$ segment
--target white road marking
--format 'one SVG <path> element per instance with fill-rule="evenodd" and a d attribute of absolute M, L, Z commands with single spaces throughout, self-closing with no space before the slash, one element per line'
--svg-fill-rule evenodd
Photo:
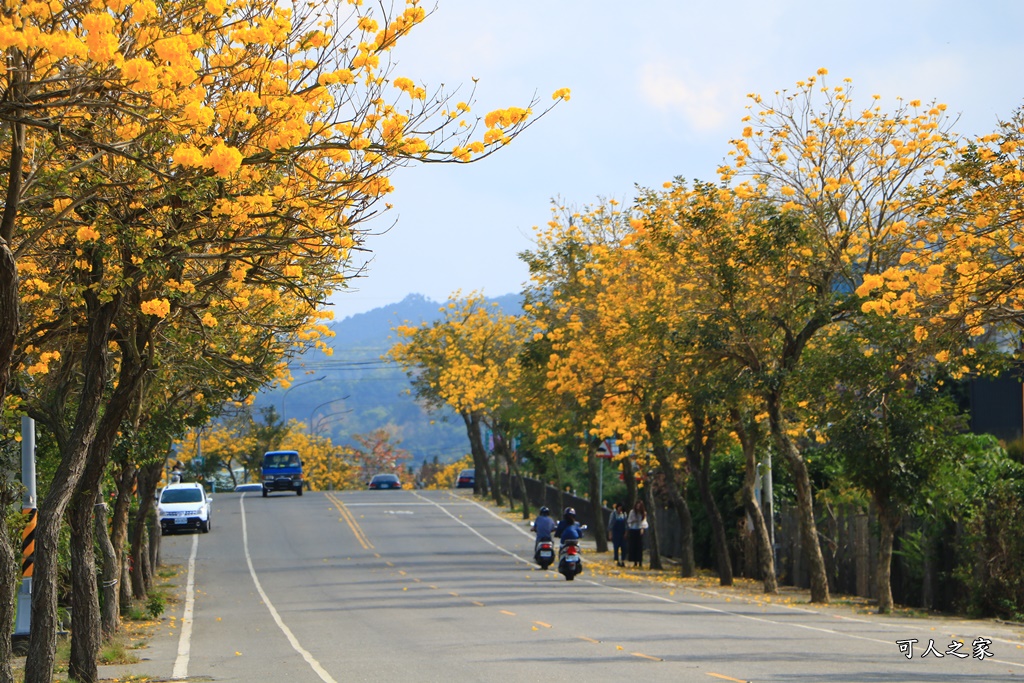
<path fill-rule="evenodd" d="M 190 645 L 195 599 L 195 563 L 198 545 L 198 533 L 193 538 L 188 567 L 186 590 L 186 599 L 177 654 L 172 674 L 172 679 L 184 679 L 188 677 L 187 673 L 190 656 Z"/>
<path fill-rule="evenodd" d="M 244 551 L 249 571 L 259 595 L 270 612 L 275 622 L 284 634 L 295 651 L 299 653 L 324 683 L 337 683 L 312 655 L 302 647 L 298 640 L 285 624 L 262 587 L 254 568 L 248 546 L 247 526 L 245 512 L 244 501 L 245 493 L 240 499 L 243 540 Z"/>
<path fill-rule="evenodd" d="M 369 503 L 345 502 L 346 507 L 396 507 L 395 502 L 377 503 Z M 424 507 L 437 505 L 431 502 L 426 503 L 404 502 L 400 504 L 403 507 Z M 450 503 L 445 505 L 454 506 L 463 506 L 480 505 L 477 503 L 473 502 L 471 503 Z"/>
<path fill-rule="evenodd" d="M 727 610 L 651 594 L 640 591 L 617 587 L 591 580 L 584 581 L 594 586 L 669 603 L 683 605 L 708 611 L 779 626 L 786 626 L 836 635 L 854 639 L 891 645 L 893 641 L 878 639 L 841 631 L 791 622 L 783 622 L 764 617 L 757 617 Z M 527 561 L 514 553 L 503 548 L 480 534 L 467 524 L 450 513 L 440 504 L 430 501 L 434 505 L 498 550 L 534 566 L 533 561 Z M 474 500 L 472 503 L 531 538 L 534 536 L 514 523 L 501 517 L 485 506 Z M 822 614 L 813 610 L 784 605 L 771 605 L 775 607 L 780 607 L 813 614 Z M 1024 668 L 1024 664 L 1000 660 L 994 658 L 986 661 Z M 887 625 L 850 618 L 850 621 L 869 623 L 875 628 L 892 629 Z M 427 500 L 414 491 L 417 497 Z"/>
<path fill-rule="evenodd" d="M 505 549 L 481 534 L 463 521 L 455 516 L 440 504 L 423 497 L 418 492 L 413 492 L 414 495 L 430 503 L 435 506 L 455 521 L 466 528 L 485 542 L 500 551 L 514 558 L 523 563 L 530 565 L 535 565 L 532 559 L 528 560 L 509 550 Z"/>

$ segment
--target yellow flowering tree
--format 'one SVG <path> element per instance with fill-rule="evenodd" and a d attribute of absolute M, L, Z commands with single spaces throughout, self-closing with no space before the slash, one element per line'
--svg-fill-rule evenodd
<path fill-rule="evenodd" d="M 492 478 L 487 453 L 482 440 L 481 425 L 485 423 L 501 432 L 504 426 L 499 411 L 507 405 L 510 387 L 516 385 L 519 375 L 518 356 L 531 332 L 527 322 L 521 318 L 504 314 L 493 304 L 489 305 L 481 293 L 474 292 L 464 298 L 456 292 L 441 310 L 442 318 L 433 323 L 424 323 L 418 327 L 404 325 L 395 329 L 402 339 L 389 350 L 388 355 L 402 365 L 410 375 L 417 398 L 431 408 L 450 407 L 461 416 L 466 427 L 477 474 L 474 491 L 486 495 L 489 487 L 500 504 L 500 489 Z M 506 443 L 512 435 L 505 433 L 501 437 Z"/>
<path fill-rule="evenodd" d="M 864 109 L 855 105 L 847 85 L 827 87 L 823 70 L 768 103 L 753 95 L 748 125 L 734 142 L 730 160 L 719 172 L 732 187 L 699 186 L 691 190 L 677 183 L 664 192 L 664 202 L 652 208 L 650 222 L 671 225 L 680 246 L 673 254 L 690 268 L 694 290 L 702 296 L 697 319 L 707 344 L 749 371 L 766 406 L 773 440 L 794 474 L 802 540 L 811 567 L 812 601 L 825 602 L 829 599 L 827 579 L 814 519 L 812 490 L 804 456 L 792 435 L 790 416 L 799 403 L 792 382 L 809 344 L 831 327 L 860 313 L 861 299 L 855 292 L 862 281 L 898 262 L 916 238 L 920 209 L 941 197 L 945 157 L 952 147 L 943 106 L 923 106 L 917 100 L 900 104 L 894 113 L 884 113 L 877 103 Z M 893 296 L 886 305 L 900 310 L 912 307 L 913 293 Z"/>
<path fill-rule="evenodd" d="M 350 254 L 363 243 L 359 227 L 390 189 L 389 175 L 397 166 L 416 161 L 466 161 L 485 156 L 509 141 L 535 120 L 530 106 L 500 110 L 483 118 L 486 129 L 479 138 L 468 105 L 391 73 L 390 51 L 426 14 L 414 1 L 379 24 L 372 9 L 352 2 L 348 17 L 336 17 L 310 5 L 296 10 L 257 1 L 177 3 L 172 7 L 115 1 L 105 4 L 67 4 L 54 11 L 30 3 L 2 16 L 0 43 L 15 66 L 5 74 L 10 95 L 0 112 L 13 134 L 4 140 L 11 162 L 2 233 L 4 302 L 19 303 L 16 266 L 26 275 L 27 296 L 44 308 L 47 293 L 61 293 L 48 308 L 70 323 L 53 329 L 91 331 L 79 357 L 83 372 L 73 445 L 40 511 L 37 572 L 39 633 L 50 633 L 55 606 L 51 585 L 55 535 L 91 447 L 88 436 L 99 414 L 114 324 L 143 332 L 130 353 L 128 333 L 117 350 L 122 398 L 103 411 L 111 425 L 139 389 L 158 331 L 177 318 L 205 331 L 227 324 L 241 310 L 256 321 L 263 304 L 273 305 L 291 321 L 278 323 L 301 343 L 309 343 L 318 304 L 345 281 Z M 23 368 L 42 373 L 64 341 L 37 328 L 25 332 L 20 351 L 10 349 Z M 49 680 L 54 643 L 49 635 L 31 639 L 29 677 Z M 18 186 L 27 169 L 42 181 L 30 187 Z M 0 378 L 6 379 L 13 357 L 0 358 Z M 116 323 L 125 305 L 136 311 L 125 323 Z M 50 320 L 54 317 L 23 314 L 21 320 Z M 17 306 L 3 309 L 13 324 Z"/>

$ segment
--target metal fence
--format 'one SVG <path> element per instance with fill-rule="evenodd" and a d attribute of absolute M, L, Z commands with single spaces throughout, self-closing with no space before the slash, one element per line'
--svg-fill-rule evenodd
<path fill-rule="evenodd" d="M 959 587 L 953 576 L 955 561 L 953 549 L 959 530 L 954 528 L 922 548 L 921 524 L 910 518 L 898 527 L 895 541 L 891 578 L 893 597 L 898 604 L 952 611 L 957 603 Z M 877 595 L 875 576 L 878 546 L 877 523 L 873 510 L 850 505 L 816 510 L 819 535 L 831 592 L 874 599 Z M 779 506 L 775 516 L 775 541 L 776 569 L 780 584 L 808 588 L 811 582 L 799 532 L 796 508 Z M 534 479 L 524 478 L 525 487 L 534 513 L 542 504 L 548 506 L 556 517 L 565 506 L 575 507 L 580 523 L 593 525 L 598 510 L 590 500 Z M 752 533 L 745 518 L 726 520 L 734 575 L 758 579 Z M 666 505 L 655 510 L 659 547 L 664 556 L 672 558 L 681 556 L 681 538 L 678 515 Z M 502 489 L 505 495 L 512 493 L 519 500 L 519 483 L 502 476 Z M 606 520 L 611 510 L 602 506 L 600 512 Z"/>

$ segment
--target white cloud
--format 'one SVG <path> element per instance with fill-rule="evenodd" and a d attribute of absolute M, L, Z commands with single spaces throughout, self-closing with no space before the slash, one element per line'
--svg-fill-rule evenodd
<path fill-rule="evenodd" d="M 688 69 L 674 68 L 664 62 L 648 62 L 639 68 L 639 86 L 641 98 L 653 108 L 681 116 L 692 129 L 699 132 L 706 132 L 719 130 L 735 122 L 735 114 L 739 107 L 736 95 L 741 89 L 730 83 L 724 88 L 719 80 L 702 81 Z"/>

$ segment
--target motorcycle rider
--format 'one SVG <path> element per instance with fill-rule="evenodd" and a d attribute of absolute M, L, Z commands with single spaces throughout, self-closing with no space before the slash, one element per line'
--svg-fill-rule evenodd
<path fill-rule="evenodd" d="M 563 513 L 563 517 L 559 522 L 554 532 L 555 536 L 561 539 L 563 545 L 570 540 L 578 540 L 582 534 L 582 530 L 579 524 L 576 520 L 576 511 L 571 507 L 566 507 Z"/>
<path fill-rule="evenodd" d="M 550 509 L 545 506 L 540 508 L 538 517 L 534 522 L 533 527 L 536 533 L 536 540 L 539 541 L 542 539 L 551 539 L 556 523 L 550 515 Z"/>

